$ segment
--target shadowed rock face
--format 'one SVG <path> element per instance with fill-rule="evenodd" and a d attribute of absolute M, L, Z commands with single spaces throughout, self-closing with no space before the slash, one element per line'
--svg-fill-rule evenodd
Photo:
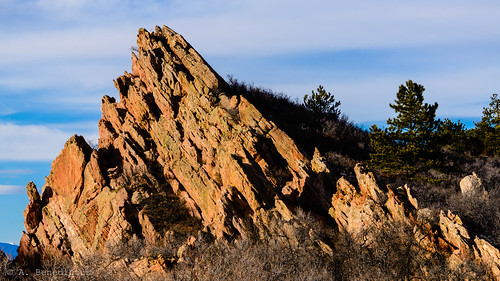
<path fill-rule="evenodd" d="M 29 204 L 24 213 L 26 230 L 21 239 L 18 259 L 33 264 L 49 256 L 66 257 L 77 261 L 87 255 L 120 244 L 136 236 L 151 244 L 160 243 L 173 234 L 187 237 L 202 230 L 219 238 L 230 237 L 262 238 L 274 235 L 293 236 L 293 231 L 272 228 L 269 222 L 276 217 L 283 220 L 300 219 L 296 216 L 297 206 L 312 211 L 343 232 L 356 236 L 371 227 L 409 226 L 422 246 L 434 252 L 441 252 L 455 267 L 465 260 L 473 260 L 485 265 L 493 272 L 500 272 L 499 251 L 483 240 L 470 237 L 458 217 L 450 213 L 434 213 L 427 209 L 419 210 L 416 200 L 411 197 L 409 188 L 383 188 L 378 186 L 372 174 L 361 165 L 355 166 L 356 180 L 334 179 L 318 150 L 311 159 L 280 129 L 242 96 L 228 91 L 227 84 L 180 35 L 166 27 L 157 27 L 154 33 L 139 29 L 137 54 L 132 55 L 132 73 L 126 73 L 115 80 L 121 101 L 105 95 L 102 100 L 102 117 L 99 123 L 99 147 L 94 151 L 79 135 L 70 138 L 56 159 L 40 195 L 33 184 L 28 185 Z M 332 252 L 331 247 L 320 240 L 319 245 L 327 254 Z"/>

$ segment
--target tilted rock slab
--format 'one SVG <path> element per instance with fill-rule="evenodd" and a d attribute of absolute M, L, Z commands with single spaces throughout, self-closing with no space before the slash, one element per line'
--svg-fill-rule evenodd
<path fill-rule="evenodd" d="M 91 149 L 82 137 L 72 136 L 52 165 L 52 169 L 40 196 L 31 183 L 28 187 L 30 202 L 25 212 L 26 230 L 21 241 L 19 259 L 39 259 L 45 256 L 65 256 L 77 259 L 128 239 L 134 235 L 144 238 L 151 243 L 161 240 L 167 232 L 151 214 L 155 210 L 157 218 L 162 216 L 160 208 L 147 201 L 159 194 L 176 194 L 192 216 L 198 217 L 204 229 L 217 237 L 243 236 L 254 237 L 269 234 L 267 224 L 271 217 L 290 217 L 289 205 L 311 202 L 326 214 L 334 186 L 329 191 L 315 181 L 316 173 L 312 171 L 310 161 L 291 139 L 272 122 L 263 117 L 259 111 L 241 95 L 228 92 L 228 85 L 181 36 L 167 27 L 157 28 L 155 32 L 139 31 L 137 42 L 138 50 L 132 57 L 132 72 L 116 78 L 115 84 L 119 92 L 119 103 L 112 97 L 104 96 L 102 100 L 102 117 L 99 123 L 99 137 L 98 150 Z"/>
<path fill-rule="evenodd" d="M 356 180 L 339 179 L 336 183 L 318 150 L 310 160 L 290 137 L 265 117 L 241 95 L 230 92 L 226 83 L 181 36 L 167 27 L 157 28 L 155 32 L 139 31 L 137 54 L 132 55 L 132 73 L 126 73 L 115 80 L 120 100 L 107 96 L 102 99 L 102 117 L 99 123 L 99 142 L 97 150 L 92 149 L 81 136 L 72 136 L 52 164 L 52 169 L 40 194 L 31 182 L 27 188 L 30 201 L 24 213 L 26 230 L 21 238 L 18 260 L 29 263 L 36 263 L 47 257 L 65 257 L 76 261 L 89 255 L 110 250 L 134 237 L 142 238 L 149 244 L 160 243 L 177 232 L 187 236 L 203 229 L 216 237 L 241 237 L 262 238 L 271 235 L 286 236 L 294 242 L 294 223 L 284 224 L 281 229 L 271 225 L 275 218 L 287 221 L 298 218 L 297 206 L 324 216 L 330 215 L 336 222 L 338 229 L 355 237 L 374 227 L 382 229 L 387 226 L 404 226 L 410 228 L 423 248 L 446 255 L 451 267 L 458 267 L 462 262 L 473 260 L 487 267 L 494 274 L 500 273 L 500 252 L 482 239 L 470 237 L 459 218 L 449 212 L 434 214 L 431 210 L 419 208 L 408 187 L 382 188 L 378 186 L 372 173 L 360 164 L 355 167 Z M 321 241 L 317 241 L 325 253 L 331 255 L 335 249 Z M 134 273 L 138 276 L 149 270 L 147 265 L 143 271 Z M 317 235 L 310 231 L 311 240 Z"/>
<path fill-rule="evenodd" d="M 419 209 L 417 200 L 411 196 L 408 186 L 395 188 L 387 187 L 387 192 L 382 192 L 374 178 L 373 174 L 362 165 L 359 164 L 354 168 L 358 186 L 352 184 L 344 178 L 339 179 L 337 183 L 337 190 L 332 199 L 332 206 L 328 212 L 336 221 L 340 231 L 346 232 L 356 239 L 361 238 L 367 244 L 374 240 L 370 231 L 377 230 L 400 228 L 412 229 L 412 234 L 419 243 L 418 247 L 425 250 L 429 253 L 439 253 L 446 257 L 450 269 L 458 269 L 466 263 L 472 262 L 487 269 L 495 280 L 500 280 L 500 251 L 483 239 L 476 237 L 471 237 L 458 216 L 450 212 L 441 211 L 434 215 L 430 209 Z"/>

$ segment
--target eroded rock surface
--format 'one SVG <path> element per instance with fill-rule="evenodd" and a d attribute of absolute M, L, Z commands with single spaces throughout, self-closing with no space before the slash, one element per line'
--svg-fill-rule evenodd
<path fill-rule="evenodd" d="M 342 177 L 337 183 L 337 190 L 332 199 L 332 206 L 329 212 L 338 224 L 340 230 L 348 233 L 353 237 L 364 236 L 365 241 L 372 241 L 370 230 L 377 229 L 385 229 L 389 225 L 396 228 L 405 229 L 413 229 L 412 234 L 418 242 L 417 246 L 430 253 L 439 253 L 445 257 L 450 269 L 457 270 L 466 264 L 471 263 L 487 269 L 495 280 L 500 280 L 500 252 L 485 240 L 477 237 L 471 237 L 458 216 L 450 212 L 441 211 L 437 214 L 428 209 L 419 209 L 417 200 L 411 196 L 410 190 L 407 186 L 396 188 L 387 187 L 387 192 L 381 191 L 374 178 L 372 173 L 366 170 L 363 166 L 359 164 L 354 168 L 359 186 L 355 186 Z"/>
<path fill-rule="evenodd" d="M 465 177 L 460 181 L 460 187 L 462 194 L 467 196 L 476 195 L 484 195 L 486 192 L 482 183 L 481 179 L 473 172 L 473 174 Z"/>
<path fill-rule="evenodd" d="M 108 96 L 102 98 L 102 118 L 99 123 L 99 150 L 92 150 L 82 137 L 75 136 L 70 139 L 52 165 L 52 169 L 40 197 L 32 184 L 28 188 L 30 203 L 25 212 L 26 231 L 21 242 L 20 258 L 50 255 L 61 255 L 77 259 L 89 253 L 104 249 L 136 235 L 152 242 L 162 241 L 170 229 L 168 223 L 182 223 L 182 217 L 175 222 L 163 221 L 174 212 L 191 218 L 184 228 L 186 232 L 203 229 L 218 237 L 258 237 L 269 233 L 267 218 L 275 216 L 290 217 L 289 204 L 306 204 L 312 200 L 319 211 L 327 212 L 333 188 L 315 181 L 318 172 L 328 172 L 324 163 L 317 159 L 314 172 L 310 160 L 285 133 L 268 120 L 239 93 L 229 93 L 227 84 L 182 37 L 165 26 L 151 33 L 141 29 L 138 35 L 138 52 L 132 56 L 132 72 L 117 78 L 115 84 L 119 91 L 120 101 Z"/>
<path fill-rule="evenodd" d="M 500 255 L 498 250 L 482 239 L 469 236 L 459 217 L 451 213 L 419 208 L 408 187 L 380 187 L 372 173 L 362 165 L 355 166 L 356 179 L 334 179 L 318 149 L 312 157 L 305 154 L 288 135 L 261 114 L 257 108 L 237 93 L 230 92 L 226 83 L 181 36 L 167 27 L 156 28 L 155 32 L 138 31 L 138 52 L 132 56 L 132 72 L 116 78 L 115 84 L 119 92 L 119 100 L 105 95 L 102 100 L 102 117 L 99 123 L 99 150 L 93 150 L 79 135 L 70 138 L 56 159 L 40 195 L 32 183 L 27 188 L 30 201 L 24 213 L 26 231 L 21 238 L 18 259 L 35 264 L 46 257 L 65 257 L 76 261 L 101 251 L 110 251 L 134 237 L 143 239 L 148 244 L 166 244 L 173 236 L 189 241 L 192 234 L 203 232 L 219 238 L 238 237 L 262 239 L 274 235 L 287 238 L 290 243 L 300 243 L 297 229 L 306 228 L 301 222 L 301 209 L 309 210 L 327 222 L 333 219 L 339 231 L 353 236 L 366 235 L 366 242 L 375 239 L 367 232 L 370 228 L 403 227 L 411 230 L 419 246 L 432 253 L 441 253 L 452 267 L 459 267 L 461 263 L 472 261 L 486 268 L 497 277 L 500 270 Z M 136 276 L 144 276 L 165 265 L 161 259 L 116 262 L 134 265 Z M 311 229 L 307 234 L 327 255 L 332 256 L 335 250 Z M 283 223 L 277 228 L 272 222 L 278 219 Z"/>

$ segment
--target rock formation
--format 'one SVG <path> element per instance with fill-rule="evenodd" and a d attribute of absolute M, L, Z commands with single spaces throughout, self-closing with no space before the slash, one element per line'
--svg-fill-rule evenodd
<path fill-rule="evenodd" d="M 481 266 L 485 266 L 492 272 L 496 279 L 500 281 L 500 252 L 486 241 L 477 237 L 470 237 L 460 218 L 449 211 L 434 214 L 428 209 L 419 209 L 417 200 L 411 196 L 410 189 L 406 186 L 393 189 L 389 186 L 387 192 L 382 192 L 375 180 L 373 174 L 359 164 L 354 168 L 359 186 L 356 187 L 343 178 L 339 179 L 337 183 L 337 190 L 332 199 L 332 206 L 329 214 L 336 220 L 340 231 L 345 231 L 354 237 L 362 233 L 369 240 L 371 239 L 369 229 L 384 229 L 390 226 L 398 228 L 409 227 L 422 248 L 431 253 L 439 253 L 445 256 L 451 269 L 458 269 L 466 262 L 474 262 Z"/>
<path fill-rule="evenodd" d="M 227 84 L 180 35 L 165 27 L 151 33 L 141 29 L 138 36 L 138 53 L 132 56 L 132 73 L 126 73 L 114 81 L 121 97 L 119 102 L 106 95 L 102 100 L 102 118 L 99 123 L 99 150 L 92 150 L 82 137 L 72 136 L 52 165 L 52 170 L 45 183 L 41 197 L 32 183 L 28 187 L 30 202 L 25 212 L 26 230 L 21 241 L 20 256 L 33 258 L 48 255 L 62 255 L 77 259 L 89 253 L 105 248 L 107 244 L 118 244 L 135 235 L 154 241 L 163 239 L 167 230 L 161 220 L 172 206 L 163 206 L 165 211 L 152 204 L 170 199 L 180 201 L 186 212 L 200 220 L 189 225 L 193 229 L 205 229 L 217 237 L 232 236 L 257 236 L 266 234 L 266 221 L 273 216 L 288 216 L 290 204 L 313 202 L 316 207 L 326 213 L 329 205 L 328 186 L 316 184 L 317 174 L 312 170 L 310 160 L 285 133 L 263 117 L 261 113 L 241 95 L 227 92 Z"/>
<path fill-rule="evenodd" d="M 482 195 L 486 192 L 482 184 L 482 182 L 480 178 L 473 172 L 472 175 L 467 176 L 463 178 L 460 182 L 460 187 L 462 194 L 470 196 L 473 195 Z"/>
<path fill-rule="evenodd" d="M 112 97 L 104 96 L 102 100 L 102 117 L 99 123 L 99 149 L 93 150 L 80 135 L 71 137 L 52 164 L 52 168 L 40 195 L 32 182 L 28 186 L 29 204 L 24 212 L 26 229 L 21 239 L 18 260 L 34 263 L 49 257 L 64 257 L 77 261 L 93 253 L 108 250 L 135 237 L 143 239 L 149 244 L 164 243 L 173 235 L 189 240 L 199 232 L 209 233 L 218 239 L 239 237 L 257 239 L 280 234 L 293 239 L 292 223 L 280 229 L 273 228 L 269 222 L 277 218 L 287 222 L 296 219 L 299 207 L 313 212 L 327 221 L 333 219 L 339 231 L 355 236 L 373 227 L 382 229 L 388 225 L 409 227 L 425 249 L 442 253 L 453 267 L 471 259 L 496 274 L 500 272 L 500 252 L 485 241 L 469 235 L 458 217 L 448 212 L 435 213 L 428 209 L 419 209 L 408 187 L 379 187 L 373 175 L 362 164 L 355 167 L 356 180 L 334 179 L 318 149 L 312 158 L 306 155 L 287 134 L 266 118 L 240 94 L 231 92 L 227 84 L 179 34 L 166 27 L 158 28 L 153 32 L 139 30 L 137 54 L 132 55 L 132 72 L 116 78 L 115 84 L 119 92 L 119 103 Z M 332 246 L 315 237 L 325 253 L 332 255 Z"/>

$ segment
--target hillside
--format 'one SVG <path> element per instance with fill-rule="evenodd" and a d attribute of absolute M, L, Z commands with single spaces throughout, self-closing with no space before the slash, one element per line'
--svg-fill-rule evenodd
<path fill-rule="evenodd" d="M 81 135 L 71 137 L 55 160 L 40 194 L 32 182 L 26 187 L 30 201 L 24 213 L 26 230 L 23 234 L 15 266 L 25 266 L 27 273 L 51 264 L 55 268 L 69 268 L 90 274 L 98 281 L 111 277 L 132 280 L 166 278 L 176 280 L 276 280 L 428 279 L 461 279 L 500 278 L 500 252 L 486 240 L 470 235 L 458 216 L 449 211 L 421 207 L 412 194 L 411 186 L 380 185 L 365 164 L 355 162 L 366 159 L 368 150 L 366 133 L 344 119 L 313 119 L 305 109 L 284 101 L 273 107 L 278 98 L 221 78 L 183 38 L 168 27 L 157 27 L 154 32 L 139 29 L 137 53 L 132 53 L 132 73 L 126 73 L 114 80 L 120 96 L 119 100 L 105 95 L 102 100 L 98 149 L 91 148 Z M 78 275 L 76 281 L 89 277 Z"/>

